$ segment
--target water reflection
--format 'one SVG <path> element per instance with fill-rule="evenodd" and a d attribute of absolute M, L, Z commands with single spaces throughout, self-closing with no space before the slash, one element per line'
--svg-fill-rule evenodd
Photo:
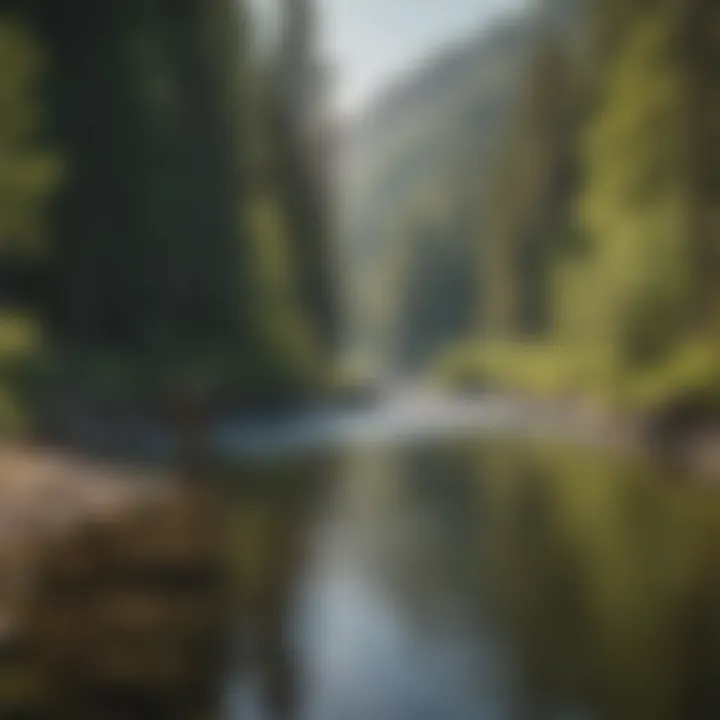
<path fill-rule="evenodd" d="M 332 457 L 266 461 L 217 473 L 224 495 L 224 536 L 231 587 L 221 646 L 232 638 L 233 652 L 222 670 L 210 667 L 196 652 L 188 655 L 203 688 L 225 687 L 221 717 L 233 719 L 377 720 L 605 720 L 690 720 L 720 717 L 720 496 L 715 488 L 658 479 L 644 466 L 614 460 L 606 454 L 526 443 L 443 442 L 357 450 Z M 158 628 L 186 628 L 216 620 L 213 610 L 196 610 L 194 584 L 176 588 L 166 583 L 147 594 L 158 614 L 148 637 L 157 638 Z M 103 668 L 101 645 L 92 646 L 93 626 L 73 604 L 88 668 Z M 118 711 L 117 696 L 97 699 L 99 717 L 142 717 Z M 0 700 L 6 687 L 14 686 L 5 657 L 0 658 Z M 155 717 L 195 717 L 172 703 Z M 114 607 L 110 580 L 92 591 Z M 145 530 L 133 534 L 144 563 L 148 550 Z M 34 647 L 36 657 L 56 648 L 73 649 L 78 643 L 54 644 Z M 131 624 L 145 620 L 149 606 L 141 602 Z M 157 649 L 180 647 L 171 631 Z M 202 695 L 199 704 L 214 709 L 217 700 Z M 174 533 L 176 525 L 167 521 L 156 529 Z M 155 667 L 147 655 L 137 669 Z M 164 617 L 164 607 L 183 614 Z"/>
<path fill-rule="evenodd" d="M 306 555 L 301 569 L 283 593 L 287 604 L 285 635 L 286 669 L 295 676 L 294 716 L 308 720 L 518 718 L 710 718 L 720 714 L 720 543 L 720 498 L 713 489 L 664 483 L 640 468 L 597 454 L 526 445 L 445 443 L 430 447 L 358 452 L 344 456 L 325 491 L 322 511 L 305 519 Z M 237 693 L 232 717 L 247 717 L 249 691 Z M 263 710 L 261 696 L 254 707 L 258 718 L 273 716 Z"/>
<path fill-rule="evenodd" d="M 324 533 L 323 548 L 332 548 L 317 559 L 305 596 L 305 658 L 311 674 L 309 701 L 304 717 L 326 720 L 345 718 L 451 718 L 498 717 L 502 699 L 498 683 L 499 658 L 494 655 L 489 639 L 467 631 L 475 622 L 465 594 L 458 591 L 457 565 L 452 562 L 454 536 L 427 503 L 434 498 L 419 491 L 414 473 L 398 458 L 354 458 L 352 473 L 341 482 L 341 498 L 331 514 L 332 531 Z"/>

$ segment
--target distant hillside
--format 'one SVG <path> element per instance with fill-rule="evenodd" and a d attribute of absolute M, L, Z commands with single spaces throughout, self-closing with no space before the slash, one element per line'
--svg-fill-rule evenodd
<path fill-rule="evenodd" d="M 352 305 L 358 345 L 384 347 L 387 355 L 411 362 L 421 361 L 444 336 L 459 333 L 473 321 L 474 262 L 470 228 L 481 211 L 482 187 L 492 172 L 494 157 L 511 115 L 531 49 L 534 26 L 529 16 L 510 17 L 461 42 L 443 48 L 415 70 L 387 87 L 347 131 L 345 178 L 347 228 L 345 234 L 347 258 L 353 269 Z M 440 257 L 427 268 L 435 275 L 429 282 L 442 292 L 441 265 L 445 265 L 453 290 L 442 298 L 426 297 L 439 327 L 426 327 L 433 319 L 419 307 L 425 327 L 422 338 L 398 336 L 403 325 L 405 335 L 416 336 L 403 301 L 405 267 L 422 243 L 428 253 L 434 244 Z M 423 284 L 422 276 L 412 281 Z"/>
<path fill-rule="evenodd" d="M 408 369 L 423 366 L 442 347 L 466 334 L 475 325 L 480 280 L 477 236 L 491 196 L 491 187 L 515 122 L 526 79 L 541 39 L 549 33 L 564 33 L 575 26 L 580 3 L 575 0 L 545 0 L 526 12 L 506 16 L 460 41 L 438 50 L 416 69 L 388 85 L 346 131 L 345 184 L 345 252 L 352 269 L 351 303 L 356 346 L 361 349 L 382 347 L 382 360 Z"/>

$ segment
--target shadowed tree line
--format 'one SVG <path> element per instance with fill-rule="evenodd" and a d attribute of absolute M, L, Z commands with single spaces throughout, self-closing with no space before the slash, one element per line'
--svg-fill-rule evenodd
<path fill-rule="evenodd" d="M 133 404 L 151 403 L 180 387 L 191 387 L 236 405 L 307 396 L 320 390 L 334 337 L 328 256 L 329 227 L 325 220 L 323 168 L 316 167 L 312 145 L 327 128 L 317 87 L 321 80 L 315 55 L 313 7 L 305 2 L 285 4 L 282 35 L 269 59 L 251 51 L 257 33 L 242 3 L 219 0 L 162 0 L 97 3 L 75 0 L 61 4 L 40 0 L 12 0 L 3 4 L 0 20 L 3 56 L 0 144 L 4 158 L 0 191 L 3 325 L 4 405 L 8 417 L 19 406 L 80 405 L 84 398 Z"/>

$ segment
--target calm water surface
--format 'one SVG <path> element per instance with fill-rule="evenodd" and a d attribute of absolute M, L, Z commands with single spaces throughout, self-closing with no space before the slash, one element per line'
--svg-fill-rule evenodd
<path fill-rule="evenodd" d="M 259 461 L 237 473 L 243 480 L 233 486 L 229 528 L 237 602 L 237 655 L 224 706 L 228 719 L 293 717 L 310 720 L 643 719 L 720 718 L 720 494 L 716 488 L 687 483 L 588 450 L 564 449 L 538 442 L 512 443 L 446 439 L 420 443 L 398 442 L 339 451 L 331 457 Z"/>

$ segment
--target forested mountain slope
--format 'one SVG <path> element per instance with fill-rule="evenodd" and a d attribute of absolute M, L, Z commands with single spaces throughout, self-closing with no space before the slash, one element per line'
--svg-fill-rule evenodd
<path fill-rule="evenodd" d="M 646 413 L 669 408 L 687 425 L 720 416 L 718 261 L 717 102 L 719 42 L 716 31 L 720 10 L 713 0 L 596 0 L 587 3 L 584 42 L 574 44 L 546 36 L 535 54 L 495 180 L 489 224 L 477 240 L 483 254 L 482 316 L 472 333 L 473 353 L 455 358 L 482 384 L 497 383 L 535 393 L 569 396 Z"/>
<path fill-rule="evenodd" d="M 551 13 L 547 7 L 503 17 L 465 39 L 441 49 L 420 66 L 388 86 L 350 127 L 346 164 L 347 224 L 345 228 L 346 260 L 352 269 L 351 320 L 354 348 L 361 354 L 369 348 L 381 348 L 374 359 L 407 368 L 423 367 L 445 344 L 456 340 L 477 324 L 482 283 L 482 249 L 478 239 L 494 196 L 491 192 L 510 126 L 514 123 L 526 73 L 545 28 L 567 23 L 570 10 L 554 2 Z"/>

